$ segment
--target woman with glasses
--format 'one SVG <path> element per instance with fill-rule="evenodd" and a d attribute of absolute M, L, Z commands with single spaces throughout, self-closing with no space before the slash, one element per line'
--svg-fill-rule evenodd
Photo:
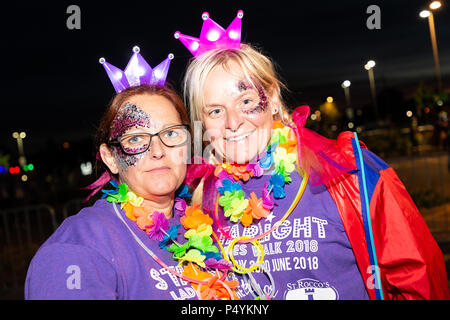
<path fill-rule="evenodd" d="M 190 284 L 177 276 L 182 272 L 182 266 L 177 266 L 179 261 L 173 258 L 174 253 L 167 250 L 172 243 L 181 243 L 185 241 L 183 234 L 179 234 L 180 220 L 186 203 L 179 198 L 187 195 L 182 183 L 185 176 L 190 143 L 189 121 L 185 107 L 176 92 L 166 87 L 160 86 L 139 85 L 122 91 L 116 95 L 101 120 L 97 135 L 96 147 L 98 151 L 97 156 L 106 170 L 99 181 L 95 185 L 96 189 L 103 187 L 104 199 L 97 200 L 93 206 L 82 209 L 79 213 L 65 220 L 62 224 L 37 252 L 29 267 L 26 282 L 25 299 L 177 299 L 196 298 L 196 293 Z M 181 210 L 173 210 L 176 200 L 180 202 Z"/>

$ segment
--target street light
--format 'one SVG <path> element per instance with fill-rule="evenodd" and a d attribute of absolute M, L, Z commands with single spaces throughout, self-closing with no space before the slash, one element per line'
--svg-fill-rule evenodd
<path fill-rule="evenodd" d="M 12 135 L 12 137 L 16 139 L 19 153 L 19 163 L 22 167 L 26 165 L 26 159 L 24 153 L 23 144 L 23 140 L 26 136 L 26 133 L 24 132 L 19 132 L 21 133 L 15 132 Z"/>
<path fill-rule="evenodd" d="M 437 9 L 441 7 L 441 2 L 439 1 L 432 1 L 434 2 L 430 3 L 429 8 L 433 10 Z"/>
<path fill-rule="evenodd" d="M 344 90 L 346 101 L 346 110 L 347 116 L 349 119 L 353 119 L 353 109 L 349 106 L 351 106 L 350 94 L 349 89 L 351 85 L 351 82 L 348 80 L 346 80 L 342 82 L 341 86 Z"/>
<path fill-rule="evenodd" d="M 374 68 L 376 64 L 374 60 L 369 60 L 364 67 L 368 72 L 370 85 L 371 92 L 372 98 L 375 114 L 375 118 L 377 121 L 378 117 L 378 108 L 376 98 L 376 91 L 374 77 L 373 68 Z"/>
<path fill-rule="evenodd" d="M 366 69 L 368 70 L 374 67 L 376 64 L 374 60 L 369 60 L 366 65 L 367 66 Z"/>
<path fill-rule="evenodd" d="M 422 18 L 428 18 L 429 28 L 432 46 L 435 65 L 437 82 L 438 84 L 438 88 L 439 92 L 442 92 L 442 84 L 438 52 L 435 27 L 434 21 L 434 17 L 432 11 L 428 10 L 423 10 L 418 14 Z M 441 7 L 441 1 L 434 1 L 430 3 L 429 7 L 431 10 L 435 10 Z"/>
<path fill-rule="evenodd" d="M 426 18 L 431 14 L 429 10 L 424 10 L 420 12 L 419 15 L 421 18 Z"/>
<path fill-rule="evenodd" d="M 344 89 L 346 101 L 347 107 L 349 107 L 351 103 L 350 100 L 349 87 L 351 86 L 351 82 L 349 80 L 345 80 L 341 85 L 342 88 Z"/>

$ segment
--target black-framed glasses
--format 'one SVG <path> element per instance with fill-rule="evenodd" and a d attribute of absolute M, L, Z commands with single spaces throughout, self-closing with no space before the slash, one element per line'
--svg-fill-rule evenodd
<path fill-rule="evenodd" d="M 174 147 L 182 145 L 186 143 L 189 137 L 189 126 L 184 124 L 174 125 L 166 128 L 154 134 L 151 133 L 141 132 L 126 134 L 121 136 L 116 139 L 109 141 L 110 145 L 118 144 L 120 145 L 124 153 L 132 155 L 138 154 L 142 153 L 146 151 L 150 148 L 152 139 L 155 136 L 159 136 L 158 137 L 163 144 L 168 147 Z"/>

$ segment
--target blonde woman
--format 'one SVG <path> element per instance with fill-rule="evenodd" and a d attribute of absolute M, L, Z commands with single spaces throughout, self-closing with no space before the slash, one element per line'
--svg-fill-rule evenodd
<path fill-rule="evenodd" d="M 271 60 L 252 46 L 240 43 L 240 21 L 243 15 L 241 11 L 226 30 L 217 25 L 205 12 L 202 31 L 199 39 L 183 35 L 179 31 L 175 35 L 195 56 L 188 65 L 184 81 L 185 101 L 189 106 L 192 126 L 201 121 L 203 128 L 203 137 L 209 143 L 204 164 L 190 166 L 186 182 L 196 186 L 194 198 L 214 220 L 213 226 L 225 257 L 233 264 L 233 278 L 241 283 L 236 295 L 242 299 L 261 298 L 284 299 L 449 299 L 445 268 L 442 254 L 410 197 L 392 168 L 366 148 L 352 132 L 342 132 L 336 140 L 329 140 L 303 127 L 310 112 L 307 106 L 297 108 L 292 115 L 292 121 L 280 93 L 283 85 L 278 78 Z"/>

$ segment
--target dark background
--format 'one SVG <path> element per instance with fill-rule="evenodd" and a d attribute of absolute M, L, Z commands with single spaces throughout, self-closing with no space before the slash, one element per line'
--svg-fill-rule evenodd
<path fill-rule="evenodd" d="M 352 82 L 351 93 L 353 104 L 360 106 L 371 102 L 367 72 L 362 66 L 371 58 L 378 63 L 374 69 L 378 92 L 383 87 L 400 87 L 407 95 L 421 80 L 433 82 L 435 73 L 427 21 L 418 16 L 419 11 L 426 7 L 428 2 L 421 0 L 367 1 L 276 1 L 272 2 L 222 1 L 132 1 L 121 2 L 63 1 L 57 3 L 33 2 L 10 3 L 2 8 L 3 99 L 0 132 L 2 148 L 14 153 L 15 141 L 10 137 L 13 131 L 26 130 L 25 151 L 32 152 L 50 137 L 60 141 L 90 137 L 94 131 L 99 118 L 115 92 L 98 60 L 102 57 L 123 70 L 131 56 L 133 45 L 140 45 L 141 53 L 151 66 L 155 66 L 171 52 L 175 55 L 168 77 L 173 84 L 179 87 L 190 54 L 184 46 L 172 36 L 175 31 L 198 37 L 202 24 L 201 13 L 208 10 L 211 18 L 226 28 L 235 16 L 238 9 L 244 10 L 242 41 L 258 46 L 277 63 L 279 72 L 291 91 L 287 98 L 291 107 L 304 103 L 314 108 L 324 101 L 327 96 L 333 96 L 338 104 L 344 104 L 344 93 L 340 85 L 346 78 Z M 448 78 L 450 71 L 450 10 L 444 5 L 435 15 L 442 76 Z M 370 30 L 366 27 L 367 7 L 376 3 L 381 9 L 381 30 Z M 75 3 L 81 8 L 81 30 L 68 30 L 66 8 Z"/>

